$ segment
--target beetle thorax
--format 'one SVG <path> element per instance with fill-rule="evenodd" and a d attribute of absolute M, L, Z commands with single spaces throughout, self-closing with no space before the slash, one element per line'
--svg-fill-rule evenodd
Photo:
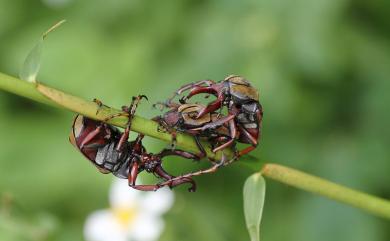
<path fill-rule="evenodd" d="M 233 98 L 235 102 L 244 102 L 252 100 L 257 101 L 259 100 L 259 95 L 257 90 L 251 86 L 251 85 L 248 80 L 240 76 L 230 76 L 225 79 L 226 84 L 227 83 L 228 83 L 229 93 L 231 97 L 232 98 Z"/>
<path fill-rule="evenodd" d="M 202 110 L 205 106 L 198 104 L 185 104 L 181 106 L 180 106 L 179 110 L 181 114 L 181 116 L 185 125 L 194 126 L 201 126 L 211 121 L 211 114 L 207 114 L 199 118 L 197 118 L 198 113 Z"/>

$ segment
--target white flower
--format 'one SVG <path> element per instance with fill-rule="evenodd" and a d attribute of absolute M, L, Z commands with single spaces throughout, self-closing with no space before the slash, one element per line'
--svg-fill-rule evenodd
<path fill-rule="evenodd" d="M 173 193 L 167 188 L 162 188 L 154 192 L 144 192 L 133 189 L 129 187 L 126 179 L 116 179 L 112 185 L 109 195 L 110 209 L 96 211 L 89 215 L 86 221 L 84 229 L 84 233 L 86 241 L 152 241 L 157 240 L 164 228 L 164 224 L 161 215 L 169 210 L 173 204 L 174 198 Z"/>

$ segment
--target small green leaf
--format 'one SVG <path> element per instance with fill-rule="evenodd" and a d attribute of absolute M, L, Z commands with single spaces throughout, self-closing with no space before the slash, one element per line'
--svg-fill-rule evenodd
<path fill-rule="evenodd" d="M 266 187 L 264 179 L 259 172 L 250 176 L 246 181 L 244 185 L 243 195 L 244 197 L 244 211 L 246 223 L 247 228 L 250 235 L 251 241 L 260 241 L 260 225 L 264 203 L 265 197 L 265 193 Z"/>
<path fill-rule="evenodd" d="M 43 33 L 37 44 L 34 47 L 29 53 L 26 58 L 23 65 L 19 75 L 21 79 L 30 82 L 35 83 L 40 67 L 41 59 L 43 44 L 44 40 L 50 32 L 54 30 L 58 27 L 63 23 L 65 22 L 65 20 L 61 20 L 48 29 L 45 33 Z"/>
<path fill-rule="evenodd" d="M 19 74 L 21 79 L 30 82 L 36 82 L 36 77 L 39 71 L 40 67 L 41 57 L 43 42 L 43 38 L 41 37 L 39 41 L 29 53 L 25 60 L 22 68 L 20 74 Z"/>

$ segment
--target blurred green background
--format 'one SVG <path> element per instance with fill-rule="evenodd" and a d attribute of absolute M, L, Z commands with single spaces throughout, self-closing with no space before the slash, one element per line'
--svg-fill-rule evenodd
<path fill-rule="evenodd" d="M 45 83 L 87 99 L 99 98 L 107 105 L 119 107 L 129 102 L 131 97 L 140 93 L 146 94 L 152 103 L 166 98 L 176 88 L 185 83 L 207 78 L 219 80 L 232 73 L 246 76 L 259 90 L 264 108 L 263 137 L 260 147 L 254 153 L 260 160 L 284 164 L 389 199 L 390 195 L 390 108 L 390 2 L 385 0 L 365 1 L 330 0 L 194 1 L 121 0 L 105 1 L 46 0 L 42 1 L 0 0 L 0 71 L 12 75 L 17 75 L 26 55 L 37 41 L 41 33 L 58 20 L 66 18 L 68 22 L 50 35 L 45 43 L 40 80 Z M 99 174 L 67 141 L 73 114 L 62 110 L 55 109 L 0 91 L 0 193 L 1 199 L 0 240 L 83 240 L 82 231 L 85 218 L 92 211 L 108 207 L 108 189 L 113 177 Z M 263 240 L 283 241 L 321 240 L 390 241 L 390 227 L 389 222 L 344 205 L 273 182 L 268 181 L 261 235 Z M 175 189 L 176 199 L 175 206 L 165 217 L 167 224 L 161 240 L 248 240 L 242 209 L 242 185 L 252 171 L 239 164 L 235 164 L 215 174 L 196 178 L 199 187 L 197 193 L 187 193 L 185 186 Z M 179 159 L 169 160 L 169 168 L 175 172 L 202 167 L 203 164 L 187 164 Z M 138 114 L 150 118 L 158 114 L 148 103 L 140 106 Z M 148 150 L 157 151 L 166 144 L 149 139 L 146 143 Z"/>

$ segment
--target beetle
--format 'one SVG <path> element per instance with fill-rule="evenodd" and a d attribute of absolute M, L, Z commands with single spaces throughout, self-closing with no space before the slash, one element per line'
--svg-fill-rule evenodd
<path fill-rule="evenodd" d="M 147 153 L 145 148 L 142 144 L 143 135 L 139 134 L 135 141 L 129 142 L 128 139 L 132 120 L 139 102 L 143 98 L 148 98 L 142 94 L 133 98 L 129 107 L 125 106 L 122 107 L 123 113 L 114 114 L 103 121 L 96 121 L 78 114 L 74 119 L 70 136 L 70 142 L 89 160 L 103 173 L 111 173 L 120 178 L 128 178 L 129 186 L 139 190 L 148 191 L 154 191 L 166 185 L 173 187 L 185 183 L 191 183 L 192 185 L 189 189 L 191 192 L 196 190 L 196 184 L 191 178 L 177 178 L 175 180 L 163 185 L 158 184 L 152 185 L 136 185 L 136 180 L 139 172 L 145 170 L 152 173 L 166 180 L 174 179 L 175 177 L 167 173 L 162 167 L 162 158 L 169 155 L 176 155 L 191 159 L 198 160 L 197 156 L 190 153 L 179 150 L 170 150 L 166 149 L 157 154 Z M 128 122 L 125 130 L 122 134 L 117 128 L 105 123 L 105 122 L 117 116 L 128 116 Z M 103 105 L 101 101 L 95 99 L 94 102 L 98 104 L 99 108 Z"/>
<path fill-rule="evenodd" d="M 194 136 L 197 145 L 201 153 L 197 155 L 201 158 L 205 156 L 206 154 L 204 149 L 200 142 L 200 138 L 206 138 L 211 143 L 213 150 L 218 143 L 223 143 L 230 140 L 234 134 L 227 123 L 231 122 L 233 120 L 233 116 L 227 117 L 215 112 L 208 113 L 199 118 L 196 118 L 199 113 L 205 106 L 198 104 L 179 104 L 171 102 L 169 103 L 158 103 L 153 106 L 158 104 L 171 109 L 163 114 L 152 119 L 159 123 L 159 128 L 161 127 L 171 133 L 173 138 L 174 143 L 176 140 L 176 131 L 187 133 Z"/>
<path fill-rule="evenodd" d="M 198 159 L 195 155 L 179 150 L 171 150 L 165 149 L 157 154 L 147 153 L 145 148 L 142 144 L 143 135 L 139 135 L 135 140 L 130 142 L 126 141 L 118 151 L 117 147 L 123 135 L 117 128 L 103 122 L 93 120 L 81 115 L 77 115 L 73 122 L 71 133 L 69 138 L 71 143 L 90 161 L 95 165 L 100 172 L 105 174 L 110 173 L 119 178 L 127 178 L 129 182 L 129 186 L 135 189 L 146 191 L 155 191 L 160 188 L 167 185 L 171 188 L 184 183 L 190 183 L 191 187 L 188 190 L 192 192 L 196 190 L 196 183 L 190 178 L 182 178 L 168 181 L 176 177 L 167 173 L 162 166 L 162 158 L 169 155 L 175 155 L 191 159 Z M 138 174 L 144 170 L 157 176 L 165 180 L 165 184 L 145 185 L 136 185 L 136 181 Z M 94 131 L 94 136 L 85 143 L 85 138 Z"/>
<path fill-rule="evenodd" d="M 239 139 L 243 143 L 252 144 L 238 153 L 238 157 L 246 154 L 255 149 L 261 136 L 261 130 L 263 114 L 263 110 L 262 106 L 259 102 L 259 93 L 245 78 L 237 75 L 229 75 L 224 80 L 217 82 L 210 80 L 203 80 L 185 85 L 178 89 L 166 102 L 168 104 L 172 103 L 173 98 L 178 95 L 181 95 L 184 91 L 189 90 L 188 95 L 180 99 L 180 103 L 186 103 L 193 96 L 202 93 L 212 94 L 218 98 L 202 109 L 201 109 L 196 117 L 198 119 L 206 115 L 226 106 L 228 110 L 228 114 L 225 120 L 229 123 L 231 131 L 234 133 L 233 138 L 226 143 L 213 150 L 214 152 L 232 145 L 235 139 Z M 234 122 L 229 122 L 229 121 L 232 116 L 234 118 Z"/>
<path fill-rule="evenodd" d="M 198 147 L 201 152 L 202 153 L 195 155 L 200 159 L 207 155 L 200 141 L 200 138 L 206 138 L 213 148 L 220 143 L 226 143 L 230 141 L 235 134 L 232 130 L 233 116 L 227 117 L 223 116 L 219 113 L 214 112 L 206 114 L 200 118 L 196 118 L 200 110 L 202 110 L 205 106 L 198 104 L 179 104 L 171 102 L 167 103 L 163 103 L 159 102 L 153 106 L 160 105 L 171 109 L 160 116 L 153 118 L 159 125 L 159 129 L 162 128 L 172 134 L 174 143 L 176 140 L 176 131 L 187 133 L 193 136 Z M 218 162 L 213 161 L 215 160 L 209 158 L 213 165 L 207 169 L 196 171 L 198 172 L 189 173 L 166 181 L 164 184 L 168 185 L 171 183 L 184 178 L 189 178 L 207 173 L 211 173 L 217 171 L 221 166 L 225 166 L 236 160 L 236 157 L 228 161 L 226 158 L 224 153 L 222 153 L 222 159 Z M 222 148 L 225 144 L 220 145 Z"/>

